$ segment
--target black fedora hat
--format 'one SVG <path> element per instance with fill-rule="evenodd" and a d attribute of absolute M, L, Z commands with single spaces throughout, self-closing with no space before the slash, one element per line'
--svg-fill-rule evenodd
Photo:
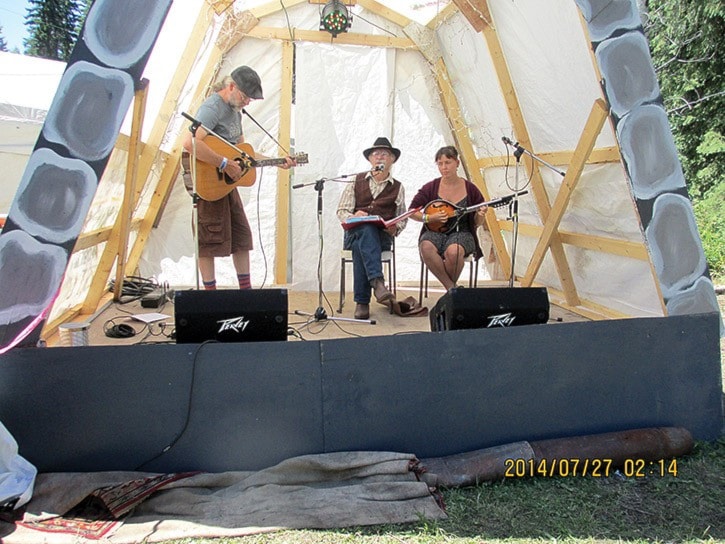
<path fill-rule="evenodd" d="M 388 138 L 382 137 L 378 137 L 374 142 L 373 146 L 363 151 L 364 158 L 365 157 L 367 161 L 369 156 L 375 149 L 384 149 L 392 152 L 395 158 L 393 162 L 396 162 L 400 156 L 401 152 L 399 149 L 393 147 L 391 143 Z"/>

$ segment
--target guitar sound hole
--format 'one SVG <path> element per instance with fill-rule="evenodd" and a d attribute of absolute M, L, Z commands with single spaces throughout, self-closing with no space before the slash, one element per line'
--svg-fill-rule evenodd
<path fill-rule="evenodd" d="M 240 158 L 233 159 L 238 163 L 241 169 L 241 174 L 240 179 L 246 175 L 249 171 L 249 166 Z M 233 180 L 225 172 L 224 176 L 224 180 L 227 185 L 233 185 L 237 182 Z"/>

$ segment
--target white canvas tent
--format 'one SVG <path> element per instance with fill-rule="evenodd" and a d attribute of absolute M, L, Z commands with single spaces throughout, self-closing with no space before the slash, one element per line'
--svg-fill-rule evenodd
<path fill-rule="evenodd" d="M 51 315 L 48 330 L 79 312 L 93 312 L 119 258 L 128 276 L 139 266 L 143 276 L 154 275 L 175 285 L 194 284 L 193 241 L 190 228 L 191 202 L 179 180 L 180 139 L 188 124 L 181 114 L 194 112 L 214 81 L 245 63 L 260 73 L 266 98 L 247 107 L 248 112 L 287 149 L 308 153 L 310 163 L 288 172 L 265 168 L 254 186 L 242 193 L 256 237 L 251 277 L 254 285 L 288 285 L 293 289 L 316 290 L 319 246 L 322 242 L 322 283 L 328 291 L 337 289 L 342 232 L 334 214 L 343 184 L 328 180 L 323 193 L 322 236 L 318 235 L 317 195 L 309 183 L 366 169 L 362 151 L 379 136 L 387 136 L 403 153 L 392 172 L 403 182 L 408 201 L 422 184 L 438 175 L 432 157 L 440 145 L 455 144 L 461 152 L 466 174 L 490 199 L 527 189 L 520 201 L 515 274 L 519 285 L 546 285 L 551 301 L 592 318 L 660 316 L 672 312 L 709 311 L 717 308 L 688 201 L 683 207 L 677 197 L 685 187 L 668 128 L 653 121 L 632 129 L 623 120 L 647 116 L 660 94 L 650 65 L 633 74 L 620 66 L 619 40 L 609 44 L 606 38 L 625 32 L 631 52 L 642 51 L 642 36 L 635 2 L 627 0 L 606 3 L 568 0 L 486 0 L 427 3 L 423 10 L 408 2 L 349 1 L 354 18 L 350 32 L 334 37 L 319 29 L 322 0 L 288 0 L 274 3 L 188 0 L 173 3 L 144 72 L 149 87 L 139 90 L 99 187 Z M 503 278 L 509 278 L 514 226 L 505 208 L 489 212 L 486 237 L 494 262 L 480 265 L 483 274 L 499 267 Z M 411 224 L 397 241 L 398 282 L 418 281 L 417 224 Z M 262 153 L 274 157 L 285 153 L 248 118 L 244 118 L 246 140 Z M 567 173 L 565 177 L 524 153 L 518 169 L 506 136 L 546 163 Z M 660 215 L 653 204 L 662 193 L 673 193 L 675 212 L 664 201 Z M 219 285 L 234 285 L 231 267 L 218 273 Z M 655 176 L 643 182 L 650 194 L 642 194 L 634 175 Z M 135 181 L 136 206 L 123 190 Z M 680 246 L 691 248 L 687 260 L 675 257 Z M 626 92 L 617 94 L 617 84 L 625 82 Z M 645 144 L 630 144 L 645 135 Z"/>
<path fill-rule="evenodd" d="M 16 190 L 51 103 L 66 63 L 4 52 L 0 52 L 0 78 L 3 82 L 0 92 L 0 164 L 2 164 L 3 182 L 0 194 L 0 214 L 7 214 Z"/>

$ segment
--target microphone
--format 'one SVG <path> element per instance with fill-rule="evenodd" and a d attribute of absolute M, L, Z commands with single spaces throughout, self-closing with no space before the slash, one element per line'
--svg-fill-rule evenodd
<path fill-rule="evenodd" d="M 373 172 L 377 172 L 382 171 L 385 169 L 385 165 L 383 163 L 379 163 L 373 168 Z"/>
<path fill-rule="evenodd" d="M 187 113 L 185 112 L 181 112 L 181 115 L 193 123 L 198 123 L 198 121 L 193 117 Z"/>
<path fill-rule="evenodd" d="M 185 112 L 181 112 L 181 115 L 190 121 L 191 121 L 191 125 L 190 125 L 189 129 L 193 136 L 196 137 L 196 132 L 198 128 L 202 125 L 202 123 L 187 113 Z"/>
<path fill-rule="evenodd" d="M 513 154 L 516 159 L 519 160 L 521 156 L 525 151 L 523 147 L 520 146 L 518 142 L 514 143 L 508 138 L 504 136 L 502 140 L 504 143 L 509 145 L 515 149 L 514 154 Z"/>

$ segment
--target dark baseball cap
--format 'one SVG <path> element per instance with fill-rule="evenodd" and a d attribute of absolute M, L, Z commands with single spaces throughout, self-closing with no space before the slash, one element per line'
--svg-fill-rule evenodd
<path fill-rule="evenodd" d="M 240 66 L 231 73 L 231 76 L 238 88 L 250 98 L 255 99 L 263 99 L 263 95 L 260 77 L 255 70 L 247 66 Z"/>

